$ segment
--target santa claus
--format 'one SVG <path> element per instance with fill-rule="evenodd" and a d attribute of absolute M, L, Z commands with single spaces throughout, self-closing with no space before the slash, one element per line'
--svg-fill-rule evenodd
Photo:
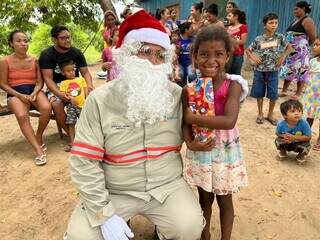
<path fill-rule="evenodd" d="M 182 177 L 182 161 L 180 153 L 180 149 L 183 142 L 181 126 L 182 118 L 181 87 L 169 81 L 168 74 L 172 72 L 171 64 L 170 41 L 162 25 L 143 10 L 127 17 L 120 27 L 119 35 L 117 64 L 121 67 L 119 78 L 107 83 L 90 94 L 83 109 L 77 125 L 76 135 L 69 160 L 72 180 L 80 195 L 80 200 L 71 217 L 65 238 L 69 240 L 120 240 L 132 238 L 133 234 L 126 222 L 138 214 L 145 216 L 156 225 L 157 233 L 160 239 L 177 239 L 192 240 L 199 239 L 204 225 L 201 209 L 197 200 L 190 188 Z"/>

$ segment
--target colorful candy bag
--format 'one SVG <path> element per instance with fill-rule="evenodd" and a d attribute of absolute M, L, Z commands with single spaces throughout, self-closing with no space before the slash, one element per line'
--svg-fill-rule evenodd
<path fill-rule="evenodd" d="M 189 83 L 187 86 L 188 97 L 188 101 L 189 107 L 193 113 L 198 114 L 209 116 L 215 116 L 214 105 L 214 95 L 212 82 L 212 78 L 198 78 L 193 82 Z M 193 124 L 192 126 L 192 130 L 195 138 L 201 142 L 205 142 L 210 138 L 214 138 L 214 130 L 207 128 L 199 127 Z"/>

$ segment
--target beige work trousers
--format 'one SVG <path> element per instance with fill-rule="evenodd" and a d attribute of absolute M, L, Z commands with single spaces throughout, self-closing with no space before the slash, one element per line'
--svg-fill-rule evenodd
<path fill-rule="evenodd" d="M 128 195 L 114 195 L 110 194 L 110 198 L 116 210 L 116 214 L 121 217 L 126 221 L 138 214 L 146 217 L 154 223 L 157 227 L 158 232 L 166 239 L 183 240 L 195 240 L 200 239 L 201 233 L 204 226 L 204 220 L 200 206 L 195 196 L 189 187 L 185 186 L 170 194 L 162 204 L 154 199 L 148 202 Z M 81 203 L 78 203 L 70 219 L 67 231 L 64 237 L 64 240 L 104 240 L 101 232 L 100 227 L 91 227 L 85 213 L 85 209 Z M 107 239 L 111 240 L 115 239 Z"/>

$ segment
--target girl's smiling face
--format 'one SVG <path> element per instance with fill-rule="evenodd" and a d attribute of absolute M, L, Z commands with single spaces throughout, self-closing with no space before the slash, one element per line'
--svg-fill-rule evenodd
<path fill-rule="evenodd" d="M 217 76 L 225 70 L 225 66 L 229 59 L 229 54 L 226 50 L 225 42 L 221 41 L 206 41 L 201 43 L 200 42 L 199 48 L 197 52 L 194 57 L 195 63 L 197 68 L 200 70 L 202 77 L 213 77 L 213 78 Z"/>

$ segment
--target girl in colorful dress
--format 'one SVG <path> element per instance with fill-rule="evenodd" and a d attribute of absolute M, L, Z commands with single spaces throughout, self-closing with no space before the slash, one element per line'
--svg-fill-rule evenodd
<path fill-rule="evenodd" d="M 221 234 L 221 239 L 224 240 L 230 239 L 233 225 L 234 213 L 232 198 L 232 194 L 238 192 L 240 188 L 247 185 L 247 175 L 242 152 L 239 139 L 239 131 L 235 126 L 238 117 L 240 102 L 246 95 L 248 91 L 248 86 L 246 81 L 240 76 L 225 74 L 225 66 L 229 59 L 232 48 L 232 44 L 229 36 L 224 28 L 210 25 L 199 30 L 193 45 L 192 56 L 195 66 L 201 73 L 201 78 L 212 78 L 212 85 L 214 101 L 214 114 L 210 115 L 201 115 L 193 113 L 188 104 L 188 87 L 183 88 L 184 120 L 183 132 L 187 147 L 187 152 L 184 164 L 184 176 L 189 184 L 197 186 L 199 195 L 199 200 L 206 223 L 202 233 L 202 240 L 210 240 L 210 224 L 212 209 L 214 198 L 216 196 L 220 212 Z M 204 128 L 214 129 L 214 140 L 210 139 L 204 142 L 199 141 L 193 136 L 191 126 L 194 125 Z"/>
<path fill-rule="evenodd" d="M 240 75 L 241 74 L 241 70 L 244 58 L 244 46 L 247 40 L 248 32 L 246 22 L 246 16 L 244 12 L 238 9 L 233 9 L 228 15 L 227 17 L 229 21 L 230 25 L 226 28 L 228 32 L 232 38 L 233 47 L 234 51 L 233 50 L 233 55 L 228 73 Z"/>
<path fill-rule="evenodd" d="M 116 20 L 117 20 L 116 16 L 112 11 L 108 10 L 105 14 L 104 19 L 104 29 L 102 34 L 104 41 L 104 48 L 108 48 L 112 43 L 113 41 L 114 33 L 118 28 L 116 24 Z"/>
<path fill-rule="evenodd" d="M 104 50 L 101 57 L 103 62 L 102 66 L 102 70 L 105 71 L 107 71 L 106 77 L 106 81 L 108 82 L 115 79 L 119 74 L 119 69 L 116 63 L 115 56 L 113 56 L 117 53 L 118 49 L 115 48 L 118 38 L 118 37 L 119 29 L 115 30 L 112 42 L 110 46 L 110 47 L 104 49 Z"/>
<path fill-rule="evenodd" d="M 317 37 L 313 45 L 313 53 L 315 57 L 310 61 L 310 80 L 307 84 L 304 95 L 303 99 L 304 105 L 304 112 L 307 116 L 307 120 L 311 127 L 315 119 L 320 119 L 320 37 Z M 320 151 L 320 120 L 319 123 L 319 131 L 317 141 L 313 147 L 313 150 Z"/>
<path fill-rule="evenodd" d="M 295 4 L 294 13 L 296 19 L 287 29 L 286 35 L 287 41 L 291 44 L 293 48 L 293 52 L 287 57 L 283 67 L 281 69 L 280 74 L 280 78 L 284 79 L 283 89 L 279 95 L 281 97 L 287 96 L 287 91 L 291 82 L 293 81 L 297 81 L 297 89 L 295 93 L 292 98 L 295 99 L 299 99 L 302 93 L 304 85 L 309 79 L 310 75 L 309 70 L 310 70 L 309 55 L 309 44 L 312 45 L 316 37 L 316 29 L 315 25 L 313 21 L 308 15 L 311 11 L 311 5 L 305 1 L 302 1 Z"/>

